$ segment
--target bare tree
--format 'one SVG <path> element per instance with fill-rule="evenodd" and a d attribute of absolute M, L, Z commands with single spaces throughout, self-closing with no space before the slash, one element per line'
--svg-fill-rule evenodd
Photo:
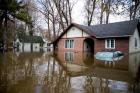
<path fill-rule="evenodd" d="M 73 5 L 72 5 L 69 0 L 39 0 L 37 1 L 41 4 L 42 8 L 43 9 L 38 9 L 45 17 L 46 19 L 45 20 L 47 24 L 49 35 L 50 33 L 50 38 L 56 39 L 54 38 L 58 37 L 59 34 L 65 30 L 68 25 L 72 22 L 72 16 L 71 18 Z"/>
<path fill-rule="evenodd" d="M 104 8 L 104 4 L 103 0 L 101 0 L 101 7 L 100 20 L 100 24 L 104 23 L 103 22 L 103 18 Z"/>
<path fill-rule="evenodd" d="M 109 22 L 109 16 L 112 15 L 126 16 L 128 18 L 129 16 L 130 20 L 132 20 L 140 16 L 140 0 L 86 0 L 85 6 L 86 14 L 86 21 L 87 25 L 91 25 L 93 22 L 93 20 L 99 21 L 99 24 L 108 24 Z"/>
<path fill-rule="evenodd" d="M 130 20 L 135 19 L 137 17 L 140 16 L 140 0 L 132 0 L 131 5 L 130 5 Z M 138 12 L 139 12 L 139 13 Z M 138 14 L 137 13 L 138 13 Z"/>
<path fill-rule="evenodd" d="M 140 13 L 140 0 L 116 0 L 118 1 L 114 2 L 114 5 L 113 10 L 114 14 L 122 15 L 126 15 L 131 19 L 129 20 L 137 19 L 135 18 L 139 17 Z M 121 7 L 121 11 L 119 11 L 119 7 Z"/>
<path fill-rule="evenodd" d="M 58 13 L 57 14 L 55 6 L 53 2 L 54 1 L 49 0 L 38 0 L 38 1 L 42 6 L 43 9 L 38 9 L 39 11 L 40 12 L 44 15 L 46 23 L 47 23 L 48 30 L 49 36 L 49 40 L 51 37 L 52 34 L 54 38 L 55 36 L 56 38 L 56 24 L 58 20 L 57 21 Z"/>
<path fill-rule="evenodd" d="M 72 9 L 73 6 L 71 5 L 70 0 L 53 0 L 56 7 L 57 11 L 59 15 L 60 20 L 59 23 L 60 23 L 63 30 L 69 25 L 72 21 L 71 15 Z"/>
<path fill-rule="evenodd" d="M 23 0 L 26 5 L 26 10 L 31 17 L 31 24 L 26 24 L 25 28 L 26 26 L 26 29 L 30 35 L 33 35 L 34 31 L 36 27 L 37 17 L 37 12 L 35 8 L 36 7 L 35 2 L 34 0 Z"/>
<path fill-rule="evenodd" d="M 106 24 L 108 24 L 109 20 L 109 16 L 111 12 L 111 7 L 113 3 L 112 0 L 103 0 L 105 1 L 102 0 L 101 7 L 101 19 L 100 24 L 102 24 L 103 22 L 103 16 L 104 18 L 104 23 Z"/>
<path fill-rule="evenodd" d="M 104 24 L 103 23 L 107 24 L 109 19 L 109 16 L 111 12 L 111 8 L 112 2 L 114 0 L 86 0 L 85 8 L 86 12 L 86 20 L 88 25 L 91 25 L 93 22 L 93 20 L 98 18 L 100 19 L 98 19 L 100 24 Z"/>
<path fill-rule="evenodd" d="M 111 9 L 111 2 L 112 4 L 111 0 L 108 0 L 106 4 L 107 8 L 106 9 L 106 24 L 110 23 L 109 22 L 109 16 L 111 12 L 110 7 Z"/>
<path fill-rule="evenodd" d="M 89 27 L 91 25 L 93 18 L 94 14 L 93 16 L 94 12 L 94 11 L 96 7 L 95 8 L 96 4 L 96 0 L 87 0 L 86 3 L 85 7 L 86 15 L 86 21 L 88 22 L 86 22 L 88 25 Z"/>

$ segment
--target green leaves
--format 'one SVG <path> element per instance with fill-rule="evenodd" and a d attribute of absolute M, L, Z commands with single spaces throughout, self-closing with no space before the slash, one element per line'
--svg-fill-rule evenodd
<path fill-rule="evenodd" d="M 30 20 L 31 22 L 31 18 L 26 10 L 26 6 L 25 3 L 24 5 L 22 1 L 14 0 L 0 0 L 0 14 L 0 18 L 2 18 L 1 16 L 3 15 L 7 15 L 2 19 L 1 19 L 2 21 L 1 22 L 5 21 L 4 20 L 4 18 L 8 18 L 6 16 L 10 16 L 14 18 L 16 18 L 29 24 L 30 22 L 31 24 Z"/>
<path fill-rule="evenodd" d="M 15 15 L 16 18 L 27 23 L 27 24 L 31 24 L 31 18 L 28 13 L 29 12 L 24 11 L 26 10 L 21 10 L 23 11 L 20 11 L 17 13 Z"/>

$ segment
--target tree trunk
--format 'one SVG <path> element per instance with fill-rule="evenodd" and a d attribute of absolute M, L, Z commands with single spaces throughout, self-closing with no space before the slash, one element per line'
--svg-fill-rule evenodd
<path fill-rule="evenodd" d="M 5 10 L 4 15 L 5 19 L 4 23 L 4 27 L 5 29 L 3 35 L 4 47 L 3 51 L 5 52 L 8 48 L 7 44 L 8 46 L 7 41 L 7 18 L 8 20 L 7 15 L 7 10 Z"/>
<path fill-rule="evenodd" d="M 106 24 L 110 23 L 109 22 L 109 12 L 108 14 L 109 10 L 106 14 Z"/>
<path fill-rule="evenodd" d="M 96 4 L 96 0 L 92 0 L 92 10 L 90 15 L 89 16 L 88 26 L 90 26 L 92 22 L 94 10 L 95 10 L 95 4 L 96 6 L 95 2 Z"/>
<path fill-rule="evenodd" d="M 55 5 L 60 18 L 60 22 L 58 23 L 60 23 L 63 30 L 63 32 L 65 28 L 63 23 L 61 11 L 60 6 L 60 0 L 58 2 L 55 0 L 53 0 Z"/>
<path fill-rule="evenodd" d="M 109 1 L 106 3 L 106 9 L 107 7 L 106 12 L 106 24 L 110 23 L 108 22 L 109 20 L 110 10 L 111 4 L 111 0 L 107 0 Z"/>
<path fill-rule="evenodd" d="M 48 32 L 49 36 L 48 37 L 50 41 L 51 37 L 50 26 L 49 13 L 48 11 L 48 20 L 47 18 L 48 22 L 47 24 L 48 28 Z"/>
<path fill-rule="evenodd" d="M 103 10 L 104 5 L 103 4 L 103 0 L 101 2 L 101 11 L 100 20 L 100 24 L 104 23 L 103 22 L 103 16 L 104 8 Z"/>

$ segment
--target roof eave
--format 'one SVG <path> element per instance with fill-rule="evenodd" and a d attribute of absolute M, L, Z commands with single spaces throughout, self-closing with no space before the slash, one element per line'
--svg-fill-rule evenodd
<path fill-rule="evenodd" d="M 50 43 L 52 44 L 56 43 L 68 30 L 72 27 L 74 26 L 83 31 L 91 36 L 92 36 L 90 33 L 89 33 L 85 30 L 78 25 L 80 24 L 72 23 L 61 33 L 61 35 L 53 41 Z M 93 37 L 97 37 L 95 36 L 93 36 Z"/>
<path fill-rule="evenodd" d="M 98 36 L 95 38 L 113 38 L 126 37 L 131 37 L 133 35 L 124 35 L 122 36 L 111 36 L 99 37 Z"/>

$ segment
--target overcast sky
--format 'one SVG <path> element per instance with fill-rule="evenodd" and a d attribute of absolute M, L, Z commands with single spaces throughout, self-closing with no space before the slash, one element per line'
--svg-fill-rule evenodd
<path fill-rule="evenodd" d="M 75 0 L 75 4 L 73 8 L 72 14 L 72 18 L 74 23 L 83 24 L 84 24 L 84 1 L 86 0 L 76 0 L 78 1 Z M 123 16 L 110 15 L 109 17 L 109 21 L 110 23 L 115 22 L 124 21 L 129 19 Z M 39 25 L 44 28 L 46 29 L 47 25 L 46 25 L 44 20 L 43 17 L 40 16 Z"/>

